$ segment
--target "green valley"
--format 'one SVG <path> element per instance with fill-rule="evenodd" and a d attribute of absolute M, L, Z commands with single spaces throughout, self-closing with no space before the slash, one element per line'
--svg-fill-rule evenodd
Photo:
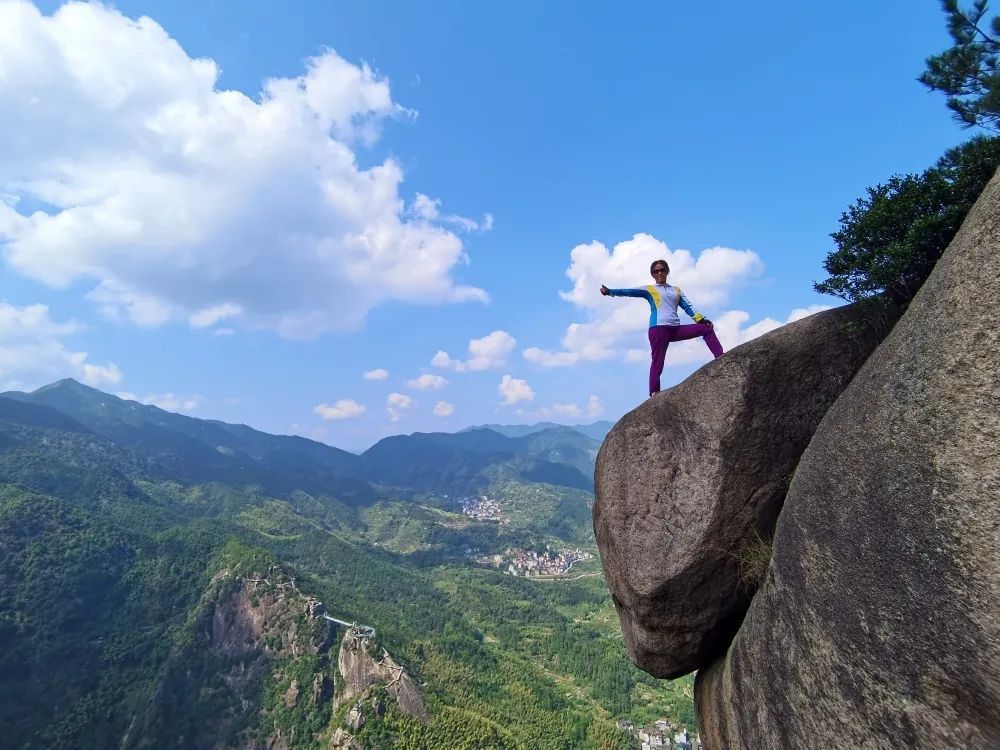
<path fill-rule="evenodd" d="M 577 434 L 562 448 L 557 430 L 545 430 L 543 455 L 521 437 L 478 435 L 473 450 L 461 449 L 447 437 L 423 438 L 412 452 L 404 438 L 397 442 L 414 468 L 420 455 L 432 467 L 414 487 L 368 475 L 366 459 L 306 441 L 172 415 L 66 381 L 35 393 L 0 399 L 0 686 L 0 713 L 9 746 L 22 748 L 141 747 L 325 747 L 348 730 L 357 747 L 442 748 L 628 748 L 632 740 L 614 726 L 618 718 L 644 722 L 661 717 L 694 727 L 690 680 L 657 681 L 629 665 L 597 558 L 577 562 L 567 576 L 551 579 L 519 578 L 476 564 L 475 556 L 512 549 L 581 548 L 596 554 L 590 530 L 592 495 L 579 487 L 581 444 L 595 449 L 596 440 Z M 305 606 L 315 600 L 336 618 L 373 627 L 382 647 L 418 685 L 427 708 L 426 721 L 404 712 L 375 684 L 361 698 L 341 703 L 337 648 L 346 631 Z M 496 518 L 470 516 L 467 500 L 487 496 L 499 510 Z M 435 462 L 433 447 L 441 444 L 448 461 Z M 538 469 L 556 484 L 530 480 Z M 555 464 L 561 450 L 572 463 Z"/>

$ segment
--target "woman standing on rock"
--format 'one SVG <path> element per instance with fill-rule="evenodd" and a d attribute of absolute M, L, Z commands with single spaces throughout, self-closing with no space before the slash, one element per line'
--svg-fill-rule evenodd
<path fill-rule="evenodd" d="M 651 311 L 648 335 L 651 348 L 651 362 L 649 376 L 649 396 L 660 391 L 660 379 L 669 343 L 702 337 L 715 358 L 723 355 L 723 349 L 715 333 L 712 322 L 699 313 L 695 311 L 679 287 L 665 284 L 670 268 L 665 260 L 660 259 L 651 263 L 650 272 L 655 284 L 638 288 L 610 289 L 602 284 L 601 295 L 639 297 L 646 299 L 650 305 Z M 695 320 L 695 324 L 681 325 L 677 311 L 678 305 Z"/>

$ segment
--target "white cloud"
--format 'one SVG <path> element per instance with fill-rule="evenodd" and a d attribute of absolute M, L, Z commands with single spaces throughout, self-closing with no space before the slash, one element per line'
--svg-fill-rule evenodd
<path fill-rule="evenodd" d="M 530 362 L 545 367 L 554 367 L 571 366 L 583 361 L 591 361 L 605 359 L 611 356 L 613 351 L 602 344 L 599 339 L 594 339 L 592 344 L 588 347 L 585 341 L 583 350 L 571 351 L 556 351 L 546 350 L 536 347 L 528 347 L 523 352 L 524 358 Z M 568 329 L 571 331 L 580 324 L 571 324 Z M 568 346 L 567 337 L 563 339 L 564 346 Z"/>
<path fill-rule="evenodd" d="M 652 282 L 648 274 L 649 263 L 658 258 L 667 259 L 671 269 L 670 282 L 682 286 L 685 294 L 701 312 L 725 303 L 732 289 L 763 271 L 763 263 L 754 251 L 717 247 L 705 249 L 695 258 L 688 250 L 672 250 L 663 242 L 647 234 L 636 234 L 632 239 L 619 243 L 610 251 L 603 244 L 595 242 L 573 248 L 567 275 L 574 284 L 571 290 L 559 294 L 586 314 L 587 321 L 570 324 L 563 337 L 561 349 L 553 351 L 531 346 L 522 353 L 529 362 L 545 367 L 571 366 L 582 362 L 603 360 L 619 353 L 622 346 L 641 336 L 648 327 L 649 309 L 643 300 L 603 297 L 599 291 L 602 284 L 615 288 L 644 286 Z"/>
<path fill-rule="evenodd" d="M 435 366 L 460 372 L 467 371 L 479 371 L 501 367 L 506 363 L 506 359 L 510 352 L 515 348 L 517 343 L 515 338 L 505 331 L 497 330 L 481 338 L 470 340 L 468 346 L 469 357 L 466 361 L 452 359 L 448 353 L 443 351 L 438 351 L 432 359 L 431 363 Z"/>
<path fill-rule="evenodd" d="M 350 399 L 340 399 L 332 405 L 322 403 L 315 406 L 313 411 L 323 419 L 329 421 L 349 419 L 359 417 L 364 414 L 366 410 L 364 406 Z"/>
<path fill-rule="evenodd" d="M 543 406 L 535 410 L 518 409 L 516 413 L 525 419 L 542 420 L 557 420 L 578 419 L 583 416 L 584 412 L 590 417 L 598 417 L 603 411 L 603 405 L 597 395 L 591 395 L 584 408 L 575 403 L 556 403 L 549 406 Z"/>
<path fill-rule="evenodd" d="M 436 221 L 439 217 L 439 208 L 440 201 L 430 198 L 424 194 L 418 193 L 410 209 L 412 214 L 417 217 L 426 221 Z"/>
<path fill-rule="evenodd" d="M 476 230 L 486 232 L 492 229 L 494 221 L 492 214 L 486 213 L 480 222 L 456 215 L 442 215 L 440 211 L 441 200 L 433 199 L 419 192 L 410 208 L 410 214 L 420 220 L 453 225 L 462 230 L 468 232 Z"/>
<path fill-rule="evenodd" d="M 367 371 L 363 374 L 363 378 L 367 380 L 382 381 L 386 380 L 389 376 L 389 372 L 385 369 L 381 368 L 377 368 L 372 370 Z"/>
<path fill-rule="evenodd" d="M 438 401 L 433 410 L 434 416 L 441 417 L 448 417 L 455 413 L 455 405 L 444 401 Z"/>
<path fill-rule="evenodd" d="M 83 361 L 86 357 L 86 353 L 74 353 L 74 363 L 81 367 L 84 382 L 93 385 L 114 385 L 120 383 L 122 378 L 121 372 L 117 366 L 112 363 L 107 365 L 95 365 L 89 364 Z"/>
<path fill-rule="evenodd" d="M 523 401 L 532 401 L 534 398 L 534 392 L 524 379 L 512 378 L 509 374 L 505 374 L 502 379 L 497 389 L 503 399 L 503 405 L 513 405 Z"/>
<path fill-rule="evenodd" d="M 793 310 L 785 321 L 779 321 L 769 317 L 756 322 L 744 328 L 743 324 L 750 320 L 750 315 L 743 311 L 732 311 L 728 317 L 720 320 L 720 330 L 716 332 L 720 337 L 720 341 L 725 340 L 729 348 L 753 339 L 778 328 L 783 325 L 800 319 L 813 312 L 828 309 L 828 306 L 817 305 L 810 311 L 799 309 Z"/>
<path fill-rule="evenodd" d="M 62 339 L 82 331 L 84 327 L 73 321 L 62 323 L 52 320 L 47 305 L 37 304 L 19 307 L 0 301 L 0 386 L 5 389 L 22 389 L 36 387 L 66 377 L 74 377 L 94 386 L 116 385 L 122 381 L 122 373 L 115 363 L 95 364 L 89 361 L 87 352 L 69 350 Z"/>
<path fill-rule="evenodd" d="M 579 417 L 582 413 L 580 406 L 574 403 L 557 403 L 552 405 L 552 413 L 561 417 Z"/>
<path fill-rule="evenodd" d="M 464 367 L 463 363 L 459 360 L 453 360 L 446 351 L 439 350 L 434 356 L 431 361 L 431 365 L 438 367 L 458 370 L 460 366 Z"/>
<path fill-rule="evenodd" d="M 414 379 L 407 381 L 406 385 L 412 389 L 423 390 L 439 390 L 443 388 L 448 384 L 448 380 L 439 375 L 425 373 Z"/>
<path fill-rule="evenodd" d="M 832 309 L 832 306 L 823 304 L 815 304 L 804 308 L 799 308 L 793 309 L 784 324 L 791 323 L 822 311 Z"/>
<path fill-rule="evenodd" d="M 394 392 L 388 395 L 386 404 L 386 408 L 391 422 L 395 422 L 399 420 L 402 415 L 402 412 L 412 407 L 415 403 L 413 398 L 405 394 Z"/>
<path fill-rule="evenodd" d="M 189 321 L 191 326 L 200 328 L 212 326 L 224 319 L 240 315 L 243 309 L 238 305 L 227 303 L 223 304 L 205 308 L 190 316 Z"/>
<path fill-rule="evenodd" d="M 817 304 L 804 308 L 795 308 L 784 321 L 778 321 L 771 318 L 765 318 L 745 328 L 740 326 L 751 318 L 745 311 L 733 311 L 728 318 L 721 319 L 716 325 L 718 329 L 717 334 L 727 350 L 765 334 L 782 326 L 796 321 L 818 312 L 831 309 L 830 305 Z"/>
<path fill-rule="evenodd" d="M 183 396 L 170 393 L 148 395 L 141 398 L 130 392 L 119 392 L 115 394 L 120 398 L 139 402 L 148 405 L 152 405 L 169 412 L 190 412 L 196 410 L 204 399 L 201 395 Z"/>
<path fill-rule="evenodd" d="M 156 327 L 164 324 L 171 318 L 172 312 L 170 305 L 159 299 L 130 290 L 115 280 L 106 279 L 85 296 L 96 304 L 103 315 L 110 320 L 117 321 L 129 320 L 140 327 Z M 5 239 L 2 224 L 0 224 L 0 246 Z M 15 243 L 11 243 L 7 248 L 16 247 Z M 0 215 L 4 205 L 0 202 Z M 8 251 L 8 260 L 12 259 Z M 55 253 L 51 256 L 55 261 Z M 16 268 L 18 263 L 13 262 Z"/>
<path fill-rule="evenodd" d="M 434 304 L 487 299 L 485 291 L 457 283 L 454 270 L 468 261 L 462 241 L 448 226 L 467 228 L 460 217 L 422 218 L 429 197 L 422 208 L 408 208 L 398 192 L 404 173 L 392 158 L 363 169 L 353 149 L 375 142 L 386 119 L 413 115 L 392 100 L 388 80 L 367 66 L 349 63 L 330 49 L 307 61 L 301 77 L 268 79 L 256 97 L 217 88 L 219 70 L 214 60 L 192 58 L 152 18 L 129 19 L 113 8 L 95 3 L 67 3 L 47 17 L 25 0 L 0 1 L 0 197 L 0 245 L 12 269 L 54 287 L 92 283 L 88 296 L 105 315 L 152 327 L 177 319 L 202 327 L 226 319 L 230 324 L 274 330 L 293 339 L 361 326 L 371 308 L 386 302 Z M 406 265 L 407 274 L 387 274 L 384 269 Z"/>
<path fill-rule="evenodd" d="M 506 356 L 516 347 L 516 339 L 503 330 L 497 330 L 480 339 L 470 340 L 468 347 L 470 357 L 465 364 L 467 369 L 473 371 L 489 369 L 501 366 L 506 362 Z"/>
<path fill-rule="evenodd" d="M 413 405 L 414 399 L 408 395 L 395 392 L 388 394 L 387 401 L 387 406 L 394 406 L 402 408 L 408 408 Z"/>
<path fill-rule="evenodd" d="M 600 398 L 596 395 L 591 395 L 588 400 L 586 407 L 587 415 L 591 417 L 598 417 L 603 413 L 604 407 Z"/>
<path fill-rule="evenodd" d="M 555 404 L 542 406 L 536 409 L 530 410 L 522 408 L 517 409 L 515 412 L 521 419 L 536 421 L 553 421 L 564 422 L 567 420 L 573 420 L 578 422 L 583 412 L 580 406 L 575 403 L 557 403 Z"/>

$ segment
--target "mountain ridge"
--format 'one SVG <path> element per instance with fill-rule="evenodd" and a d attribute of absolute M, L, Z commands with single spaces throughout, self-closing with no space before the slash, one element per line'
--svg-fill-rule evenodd
<path fill-rule="evenodd" d="M 599 420 L 592 423 L 573 425 L 567 425 L 546 421 L 536 423 L 529 425 L 513 425 L 487 424 L 467 427 L 457 432 L 462 433 L 477 429 L 489 429 L 509 437 L 524 437 L 534 433 L 553 428 L 565 428 L 573 430 L 601 443 L 614 424 L 610 420 Z"/>
<path fill-rule="evenodd" d="M 248 426 L 183 415 L 109 394 L 71 379 L 63 379 L 29 392 L 8 391 L 0 394 L 0 418 L 23 423 L 60 423 L 94 433 L 162 465 L 186 480 L 260 484 L 266 491 L 285 492 L 293 489 L 332 494 L 352 506 L 374 502 L 380 485 L 450 493 L 479 492 L 499 475 L 587 490 L 592 488 L 593 461 L 599 444 L 576 429 L 548 422 L 518 438 L 484 427 L 472 427 L 458 433 L 415 433 L 384 438 L 359 455 L 300 436 L 269 434 Z"/>

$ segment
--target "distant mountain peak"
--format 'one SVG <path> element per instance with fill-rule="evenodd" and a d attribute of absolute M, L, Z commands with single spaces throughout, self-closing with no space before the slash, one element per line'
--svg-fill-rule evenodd
<path fill-rule="evenodd" d="M 31 397 L 61 396 L 66 397 L 73 397 L 87 401 L 97 401 L 103 403 L 110 401 L 115 402 L 122 402 L 121 398 L 80 382 L 72 378 L 65 378 L 40 387 L 26 394 Z"/>
<path fill-rule="evenodd" d="M 65 378 L 40 387 L 31 392 L 15 391 L 7 391 L 0 393 L 0 397 L 4 397 L 24 402 L 41 403 L 51 406 L 76 404 L 78 405 L 105 404 L 111 401 L 118 402 L 119 398 L 82 383 L 72 378 Z"/>
<path fill-rule="evenodd" d="M 72 378 L 65 378 L 40 387 L 30 393 L 35 394 L 56 390 L 63 389 L 77 390 L 82 392 L 99 393 L 103 395 L 107 395 L 97 389 L 86 385 Z"/>

